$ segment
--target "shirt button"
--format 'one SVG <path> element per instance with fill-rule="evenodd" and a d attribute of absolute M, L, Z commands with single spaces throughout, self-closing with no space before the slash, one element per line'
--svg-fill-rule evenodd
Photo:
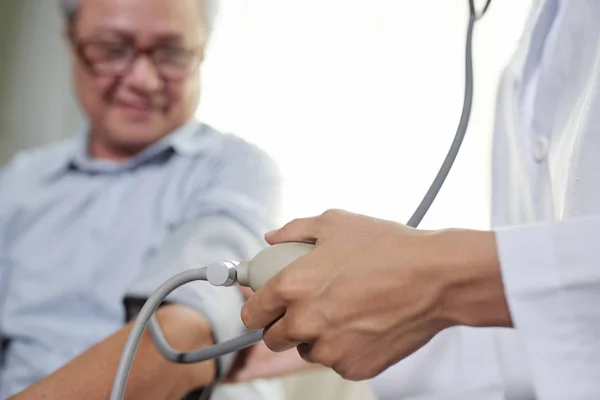
<path fill-rule="evenodd" d="M 549 143 L 547 138 L 543 136 L 538 136 L 535 140 L 533 144 L 532 153 L 533 158 L 537 163 L 541 163 L 547 158 L 549 149 Z"/>

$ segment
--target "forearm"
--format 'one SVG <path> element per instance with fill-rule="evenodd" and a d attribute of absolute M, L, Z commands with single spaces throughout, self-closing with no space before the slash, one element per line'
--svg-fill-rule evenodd
<path fill-rule="evenodd" d="M 449 320 L 449 325 L 457 325 L 481 327 L 512 327 L 512 322 L 505 294 L 494 232 L 455 229 L 439 231 L 432 233 L 431 238 L 433 245 L 435 261 L 434 269 L 441 279 L 442 285 L 440 304 L 440 311 L 444 317 Z"/>
<path fill-rule="evenodd" d="M 40 399 L 53 400 L 85 399 L 90 400 L 105 400 L 109 397 L 117 366 L 132 325 L 130 322 L 121 330 L 100 343 L 94 346 L 48 377 L 15 396 L 10 400 Z M 147 331 L 138 348 L 128 383 L 126 395 L 126 399 L 168 400 L 167 399 L 179 400 L 192 390 L 205 386 L 212 381 L 216 372 L 216 361 L 188 365 L 176 364 L 166 361 L 156 349 Z M 211 345 L 213 341 L 208 323 L 195 311 L 179 305 L 169 305 L 158 310 L 157 318 L 169 343 L 178 350 L 187 351 Z"/>

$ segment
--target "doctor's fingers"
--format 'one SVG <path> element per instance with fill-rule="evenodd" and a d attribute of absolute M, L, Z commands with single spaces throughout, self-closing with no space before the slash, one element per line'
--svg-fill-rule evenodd
<path fill-rule="evenodd" d="M 309 254 L 294 262 L 274 276 L 251 296 L 245 303 L 242 309 L 241 317 L 243 322 L 248 329 L 261 329 L 266 327 L 271 324 L 285 314 L 290 306 L 292 306 L 297 302 L 309 296 L 307 285 L 301 283 L 305 282 L 309 284 L 312 283 L 302 277 L 307 265 L 311 264 L 312 254 Z"/>
<path fill-rule="evenodd" d="M 307 218 L 301 218 L 295 219 L 276 230 L 270 232 L 265 235 L 265 239 L 270 245 L 287 242 L 303 242 L 313 244 L 318 240 L 318 224 L 319 222 L 318 217 L 309 217 Z"/>
<path fill-rule="evenodd" d="M 346 345 L 345 341 L 341 340 L 342 338 L 338 337 L 332 340 L 327 337 L 321 337 L 317 340 L 310 343 L 302 343 L 297 348 L 299 354 L 306 362 L 320 365 L 334 369 L 340 364 L 346 354 L 353 349 Z"/>
<path fill-rule="evenodd" d="M 279 288 L 281 287 L 278 283 L 280 279 L 278 274 L 247 299 L 241 311 L 241 317 L 242 321 L 247 328 L 251 330 L 256 330 L 264 328 L 271 324 L 285 314 L 289 302 Z"/>
<path fill-rule="evenodd" d="M 329 237 L 333 229 L 346 217 L 353 214 L 346 211 L 337 209 L 331 209 L 326 211 L 319 216 L 304 218 L 298 218 L 288 223 L 279 229 L 268 233 L 265 237 L 269 244 L 276 244 L 286 242 L 296 242 L 317 243 Z"/>
<path fill-rule="evenodd" d="M 288 350 L 298 346 L 303 343 L 311 343 L 318 339 L 325 331 L 327 325 L 325 317 L 318 309 L 303 305 L 297 305 L 288 309 L 285 315 L 266 329 L 263 338 L 266 345 L 273 351 L 279 352 Z"/>
<path fill-rule="evenodd" d="M 358 333 L 345 333 L 331 332 L 327 336 L 323 336 L 312 343 L 303 343 L 298 346 L 298 352 L 305 361 L 321 365 L 332 369 L 343 378 L 349 380 L 358 381 L 372 378 L 384 370 L 389 364 L 389 354 L 382 354 L 373 349 L 381 344 L 371 338 L 370 340 Z"/>
<path fill-rule="evenodd" d="M 268 281 L 249 298 L 243 306 L 241 316 L 243 322 L 248 329 L 259 329 L 267 327 L 287 312 L 290 307 L 319 295 L 320 291 L 331 279 L 331 267 L 335 267 L 336 263 L 332 262 L 331 257 L 321 255 L 322 248 L 317 248 L 293 262 Z"/>

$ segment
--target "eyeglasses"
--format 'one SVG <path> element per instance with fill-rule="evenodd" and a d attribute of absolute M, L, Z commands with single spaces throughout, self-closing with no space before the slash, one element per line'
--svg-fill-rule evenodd
<path fill-rule="evenodd" d="M 133 40 L 110 40 L 92 39 L 75 42 L 77 53 L 84 65 L 96 76 L 111 77 L 119 77 L 127 72 L 138 57 L 143 55 L 150 59 L 160 77 L 166 80 L 182 80 L 194 72 L 200 63 L 201 57 L 196 51 L 173 45 L 159 45 L 146 48 L 136 47 Z"/>

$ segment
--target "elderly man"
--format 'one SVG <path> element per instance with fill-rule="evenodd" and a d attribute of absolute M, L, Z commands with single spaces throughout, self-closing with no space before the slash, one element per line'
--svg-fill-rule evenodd
<path fill-rule="evenodd" d="M 280 178 L 272 161 L 256 147 L 192 120 L 199 100 L 199 70 L 210 31 L 215 2 L 207 0 L 84 0 L 62 2 L 68 19 L 66 27 L 72 58 L 76 92 L 90 125 L 73 139 L 16 156 L 0 174 L 0 333 L 3 342 L 0 362 L 0 399 L 107 399 L 116 367 L 134 317 L 141 304 L 163 280 L 182 269 L 221 259 L 244 259 L 256 253 L 264 245 L 262 234 L 277 224 Z M 244 299 L 238 288 L 225 289 L 199 284 L 180 288 L 156 314 L 169 343 L 181 350 L 192 350 L 235 336 L 245 331 L 238 317 Z M 149 337 L 143 338 L 128 385 L 128 399 L 180 399 L 197 394 L 231 369 L 234 356 L 194 365 L 177 365 L 164 361 Z M 213 398 L 280 398 L 280 386 L 271 380 L 218 387 Z M 173 235 L 185 236 L 187 245 L 179 253 L 157 261 L 154 256 Z"/>

